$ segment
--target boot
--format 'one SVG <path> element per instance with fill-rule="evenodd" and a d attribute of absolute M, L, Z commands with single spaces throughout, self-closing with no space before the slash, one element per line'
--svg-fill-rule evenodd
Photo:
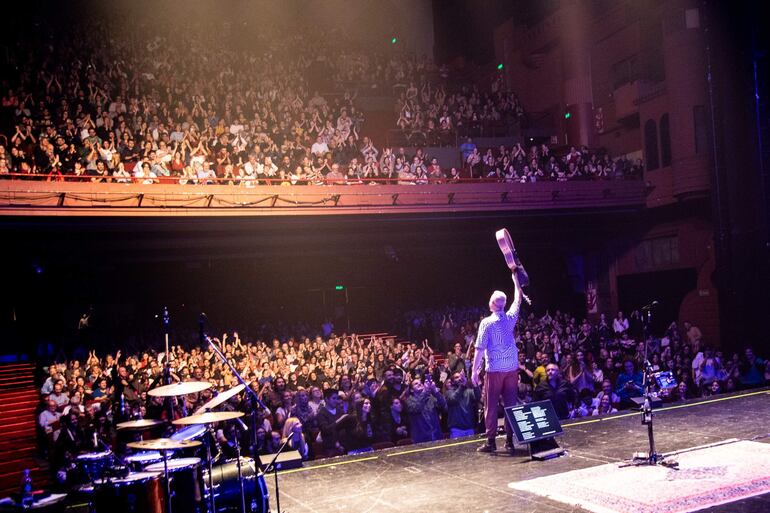
<path fill-rule="evenodd" d="M 492 440 L 487 440 L 483 445 L 477 448 L 477 452 L 484 453 L 495 453 L 497 449 L 496 448 L 496 444 L 495 439 L 490 439 Z"/>

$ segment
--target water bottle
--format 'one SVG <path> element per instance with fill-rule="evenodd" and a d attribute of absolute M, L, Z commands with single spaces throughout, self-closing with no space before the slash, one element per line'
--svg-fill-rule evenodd
<path fill-rule="evenodd" d="M 121 391 L 121 393 L 119 399 L 119 407 L 121 416 L 121 420 L 127 419 L 128 417 L 126 413 L 126 405 L 124 395 Z"/>
<path fill-rule="evenodd" d="M 33 491 L 33 485 L 32 480 L 29 469 L 25 469 L 23 473 L 21 485 L 21 505 L 23 509 L 28 509 L 32 507 L 34 502 Z"/>

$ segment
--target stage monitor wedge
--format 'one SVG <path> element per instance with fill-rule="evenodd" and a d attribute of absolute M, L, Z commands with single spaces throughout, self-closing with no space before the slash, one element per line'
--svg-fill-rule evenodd
<path fill-rule="evenodd" d="M 513 429 L 514 435 L 519 443 L 524 443 L 528 445 L 532 459 L 539 460 L 551 459 L 565 453 L 558 445 L 554 437 L 564 433 L 556 413 L 550 400 L 545 400 L 505 408 L 504 412 Z"/>

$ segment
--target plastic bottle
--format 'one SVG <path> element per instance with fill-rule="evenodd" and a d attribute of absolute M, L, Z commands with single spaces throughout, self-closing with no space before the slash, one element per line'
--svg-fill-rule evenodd
<path fill-rule="evenodd" d="M 28 509 L 32 507 L 34 502 L 33 491 L 33 485 L 32 480 L 29 469 L 25 469 L 23 472 L 21 484 L 21 505 L 23 509 Z"/>

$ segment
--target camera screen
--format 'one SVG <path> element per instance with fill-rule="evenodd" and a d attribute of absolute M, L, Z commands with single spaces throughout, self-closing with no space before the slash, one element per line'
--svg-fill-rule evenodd
<path fill-rule="evenodd" d="M 677 385 L 676 380 L 673 375 L 671 371 L 663 371 L 655 374 L 655 379 L 660 389 L 666 389 L 675 388 Z"/>

